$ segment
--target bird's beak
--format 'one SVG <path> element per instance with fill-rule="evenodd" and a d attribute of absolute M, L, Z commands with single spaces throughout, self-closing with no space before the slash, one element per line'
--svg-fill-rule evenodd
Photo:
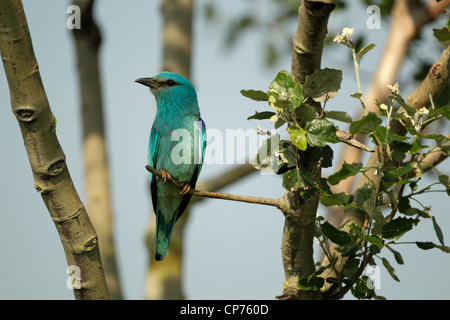
<path fill-rule="evenodd" d="M 160 86 L 160 84 L 152 78 L 138 78 L 140 79 L 136 79 L 135 82 L 139 83 L 146 86 L 150 87 L 150 89 L 158 89 Z"/>

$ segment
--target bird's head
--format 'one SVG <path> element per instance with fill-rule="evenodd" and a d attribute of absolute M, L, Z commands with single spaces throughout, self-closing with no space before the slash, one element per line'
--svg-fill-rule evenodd
<path fill-rule="evenodd" d="M 196 98 L 196 93 L 194 88 L 192 84 L 184 77 L 176 73 L 164 71 L 165 72 L 161 72 L 150 78 L 140 78 L 134 81 L 136 82 L 149 87 L 151 92 L 153 93 L 157 101 L 160 99 L 181 99 L 181 101 Z"/>

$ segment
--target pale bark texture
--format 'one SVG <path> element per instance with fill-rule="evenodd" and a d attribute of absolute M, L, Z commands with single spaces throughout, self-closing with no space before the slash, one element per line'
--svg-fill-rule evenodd
<path fill-rule="evenodd" d="M 68 265 L 75 271 L 74 286 L 74 294 L 76 299 L 108 299 L 109 295 L 103 271 L 99 249 L 98 238 L 84 206 L 75 189 L 67 167 L 65 155 L 58 141 L 56 134 L 56 120 L 50 108 L 40 75 L 38 66 L 34 53 L 26 19 L 21 1 L 17 0 L 2 0 L 0 4 L 0 50 L 10 92 L 12 110 L 18 121 L 33 174 L 35 188 L 41 195 L 59 234 L 65 252 Z"/>
<path fill-rule="evenodd" d="M 87 206 L 90 217 L 98 235 L 100 246 L 100 250 L 110 294 L 112 299 L 122 299 L 114 245 L 113 211 L 111 202 L 107 145 L 105 137 L 105 131 L 102 92 L 99 65 L 99 51 L 101 44 L 101 33 L 93 18 L 93 12 L 94 0 L 74 0 L 73 4 L 80 8 L 81 16 L 81 29 L 72 29 L 75 42 L 81 101 L 81 112 L 83 128 L 83 141 L 85 180 Z"/>

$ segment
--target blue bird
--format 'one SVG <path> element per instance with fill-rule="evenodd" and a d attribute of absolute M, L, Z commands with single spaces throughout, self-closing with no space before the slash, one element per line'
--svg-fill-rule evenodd
<path fill-rule="evenodd" d="M 196 92 L 192 84 L 185 78 L 178 74 L 164 71 L 157 74 L 151 78 L 140 78 L 135 81 L 149 87 L 155 98 L 157 105 L 157 110 L 150 136 L 148 154 L 148 164 L 163 173 L 161 180 L 150 173 L 151 194 L 153 207 L 156 217 L 155 248 L 155 259 L 161 261 L 167 256 L 171 237 L 175 223 L 185 210 L 191 198 L 188 193 L 190 188 L 195 188 L 198 177 L 202 167 L 204 152 L 206 145 L 206 127 L 200 115 Z M 170 176 L 182 183 L 182 188 L 178 188 L 171 183 L 166 183 L 169 176 Z"/>

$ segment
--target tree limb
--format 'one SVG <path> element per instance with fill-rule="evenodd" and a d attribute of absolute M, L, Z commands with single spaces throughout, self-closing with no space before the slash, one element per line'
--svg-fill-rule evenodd
<path fill-rule="evenodd" d="M 226 200 L 258 204 L 279 207 L 280 203 L 280 199 L 274 199 L 257 197 L 236 195 L 225 193 L 205 191 L 200 191 L 190 188 L 188 192 L 192 196 L 212 198 Z M 161 171 L 158 170 L 149 165 L 146 165 L 145 168 L 150 172 L 161 178 L 162 176 Z M 173 184 L 178 188 L 182 188 L 182 183 L 181 183 L 172 177 L 170 175 L 167 179 L 167 181 Z"/>
<path fill-rule="evenodd" d="M 102 267 L 97 237 L 86 210 L 75 189 L 68 170 L 65 156 L 56 136 L 56 120 L 50 108 L 40 75 L 38 65 L 34 54 L 30 35 L 21 0 L 5 0 L 0 2 L 0 50 L 10 92 L 12 110 L 18 121 L 22 134 L 33 174 L 35 188 L 40 194 L 58 231 L 65 253 L 68 265 L 73 267 L 75 271 L 73 282 L 74 294 L 76 299 L 108 299 L 109 295 Z"/>
<path fill-rule="evenodd" d="M 285 203 L 289 203 L 289 208 L 282 208 L 285 218 L 282 242 L 282 256 L 285 275 L 285 281 L 282 294 L 276 298 L 283 300 L 294 299 L 317 299 L 321 296 L 319 292 L 301 290 L 298 285 L 300 280 L 306 278 L 313 273 L 315 269 L 313 245 L 315 222 L 321 193 L 300 188 L 288 192 L 284 195 Z M 304 83 L 307 76 L 313 73 L 316 69 L 320 69 L 322 56 L 323 44 L 327 31 L 328 18 L 335 5 L 335 1 L 331 0 L 318 1 L 304 0 L 299 7 L 297 28 L 293 40 L 293 47 L 291 71 L 297 82 Z M 314 173 L 314 178 L 319 179 L 322 171 L 317 166 L 317 161 L 312 157 L 308 157 L 308 152 L 304 152 L 305 156 L 297 165 L 303 169 Z M 322 109 L 320 104 L 311 101 L 318 111 Z"/>

